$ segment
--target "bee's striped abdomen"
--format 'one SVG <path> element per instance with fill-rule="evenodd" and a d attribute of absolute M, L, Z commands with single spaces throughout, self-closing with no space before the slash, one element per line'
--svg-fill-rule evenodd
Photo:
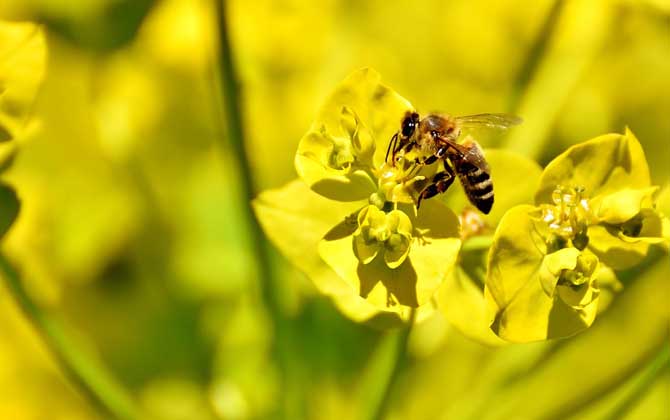
<path fill-rule="evenodd" d="M 478 208 L 483 213 L 488 214 L 492 207 L 494 200 L 493 184 L 489 173 L 481 168 L 464 162 L 457 171 L 465 192 L 470 202 Z"/>

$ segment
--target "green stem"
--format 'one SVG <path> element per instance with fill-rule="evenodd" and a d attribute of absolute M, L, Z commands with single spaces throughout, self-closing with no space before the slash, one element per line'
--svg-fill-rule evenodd
<path fill-rule="evenodd" d="M 253 212 L 252 201 L 258 192 L 253 182 L 253 175 L 245 145 L 241 105 L 241 96 L 228 31 L 225 5 L 223 0 L 213 0 L 216 10 L 219 34 L 219 64 L 221 97 L 225 124 L 227 131 L 227 139 L 221 138 L 221 148 L 231 149 L 239 166 L 240 176 L 238 177 L 239 187 L 243 195 L 243 203 L 246 208 L 245 215 L 251 242 L 258 266 L 262 297 L 273 325 L 276 351 L 275 355 L 279 370 L 283 401 L 281 408 L 284 412 L 281 417 L 293 419 L 301 416 L 293 410 L 289 409 L 287 401 L 295 395 L 286 389 L 294 387 L 288 379 L 291 352 L 290 324 L 282 309 L 280 289 L 274 275 L 269 246 Z"/>
<path fill-rule="evenodd" d="M 492 246 L 493 242 L 493 235 L 483 235 L 479 236 L 474 236 L 464 241 L 460 252 L 477 251 L 486 250 Z"/>
<path fill-rule="evenodd" d="M 554 0 L 539 31 L 537 36 L 527 54 L 517 76 L 509 101 L 508 109 L 512 112 L 516 112 L 519 107 L 523 92 L 527 89 L 534 75 L 535 75 L 551 39 L 556 29 L 557 22 L 565 2 L 562 0 Z"/>
<path fill-rule="evenodd" d="M 84 393 L 94 405 L 107 415 L 119 420 L 130 420 L 140 418 L 132 399 L 114 379 L 99 360 L 92 355 L 84 351 L 81 344 L 74 339 L 74 335 L 54 314 L 43 311 L 34 303 L 24 288 L 20 276 L 4 256 L 0 254 L 0 273 L 18 305 L 40 334 L 46 344 L 57 359 L 65 373 Z"/>
<path fill-rule="evenodd" d="M 633 379 L 632 389 L 624 399 L 611 409 L 610 413 L 603 418 L 603 420 L 615 420 L 625 418 L 627 414 L 653 384 L 656 380 L 664 371 L 670 367 L 670 346 L 666 343 L 654 358 L 637 377 Z"/>
<path fill-rule="evenodd" d="M 580 2 L 556 0 L 550 11 L 537 41 L 529 52 L 529 56 L 520 73 L 510 103 L 513 112 L 524 119 L 524 123 L 511 131 L 502 146 L 535 159 L 542 158 L 552 138 L 552 128 L 560 117 L 566 102 L 588 67 L 597 55 L 610 30 L 614 8 L 605 1 Z"/>
<path fill-rule="evenodd" d="M 409 337 L 415 316 L 415 312 L 413 309 L 408 326 L 399 331 L 389 332 L 380 344 L 378 351 L 373 356 L 373 362 L 377 362 L 380 366 L 372 369 L 370 373 L 375 379 L 374 387 L 371 391 L 371 395 L 365 395 L 373 401 L 370 411 L 370 420 L 381 420 L 386 417 L 390 406 L 392 393 L 400 373 L 406 364 L 407 360 L 407 350 Z M 381 382 L 377 382 L 378 378 L 382 378 Z M 381 372 L 384 368 L 387 372 Z"/>

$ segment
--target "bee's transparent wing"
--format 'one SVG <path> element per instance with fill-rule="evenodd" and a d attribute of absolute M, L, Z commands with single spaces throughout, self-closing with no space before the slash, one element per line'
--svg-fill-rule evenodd
<path fill-rule="evenodd" d="M 520 124 L 523 120 L 519 117 L 514 115 L 501 113 L 487 113 L 483 114 L 479 114 L 455 117 L 455 119 L 460 126 L 464 128 L 468 128 L 487 127 L 501 130 L 505 130 L 512 126 Z"/>

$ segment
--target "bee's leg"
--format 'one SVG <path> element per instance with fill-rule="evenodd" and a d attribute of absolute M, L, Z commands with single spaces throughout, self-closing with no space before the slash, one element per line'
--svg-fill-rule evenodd
<path fill-rule="evenodd" d="M 386 151 L 385 162 L 389 163 L 388 162 L 388 159 L 390 151 L 393 150 L 393 159 L 394 157 L 396 152 L 396 148 L 398 139 L 398 135 L 399 134 L 395 133 L 390 141 Z"/>
<path fill-rule="evenodd" d="M 448 147 L 446 146 L 440 146 L 436 152 L 432 155 L 427 157 L 422 160 L 416 159 L 415 163 L 423 165 L 429 165 L 433 163 L 439 159 L 442 159 L 445 155 L 447 151 Z"/>
<path fill-rule="evenodd" d="M 453 170 L 445 161 L 444 165 L 446 171 L 437 173 L 434 177 L 431 184 L 426 187 L 420 194 L 418 198 L 417 205 L 417 209 L 419 208 L 422 200 L 430 198 L 438 194 L 443 193 L 448 190 L 448 189 L 453 182 L 455 178 Z"/>

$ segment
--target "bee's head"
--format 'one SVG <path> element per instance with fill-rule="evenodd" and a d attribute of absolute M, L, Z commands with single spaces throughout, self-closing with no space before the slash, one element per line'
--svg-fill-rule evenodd
<path fill-rule="evenodd" d="M 411 137 L 414 133 L 419 124 L 419 114 L 415 112 L 407 112 L 404 117 L 401 123 L 401 135 L 407 138 Z"/>

